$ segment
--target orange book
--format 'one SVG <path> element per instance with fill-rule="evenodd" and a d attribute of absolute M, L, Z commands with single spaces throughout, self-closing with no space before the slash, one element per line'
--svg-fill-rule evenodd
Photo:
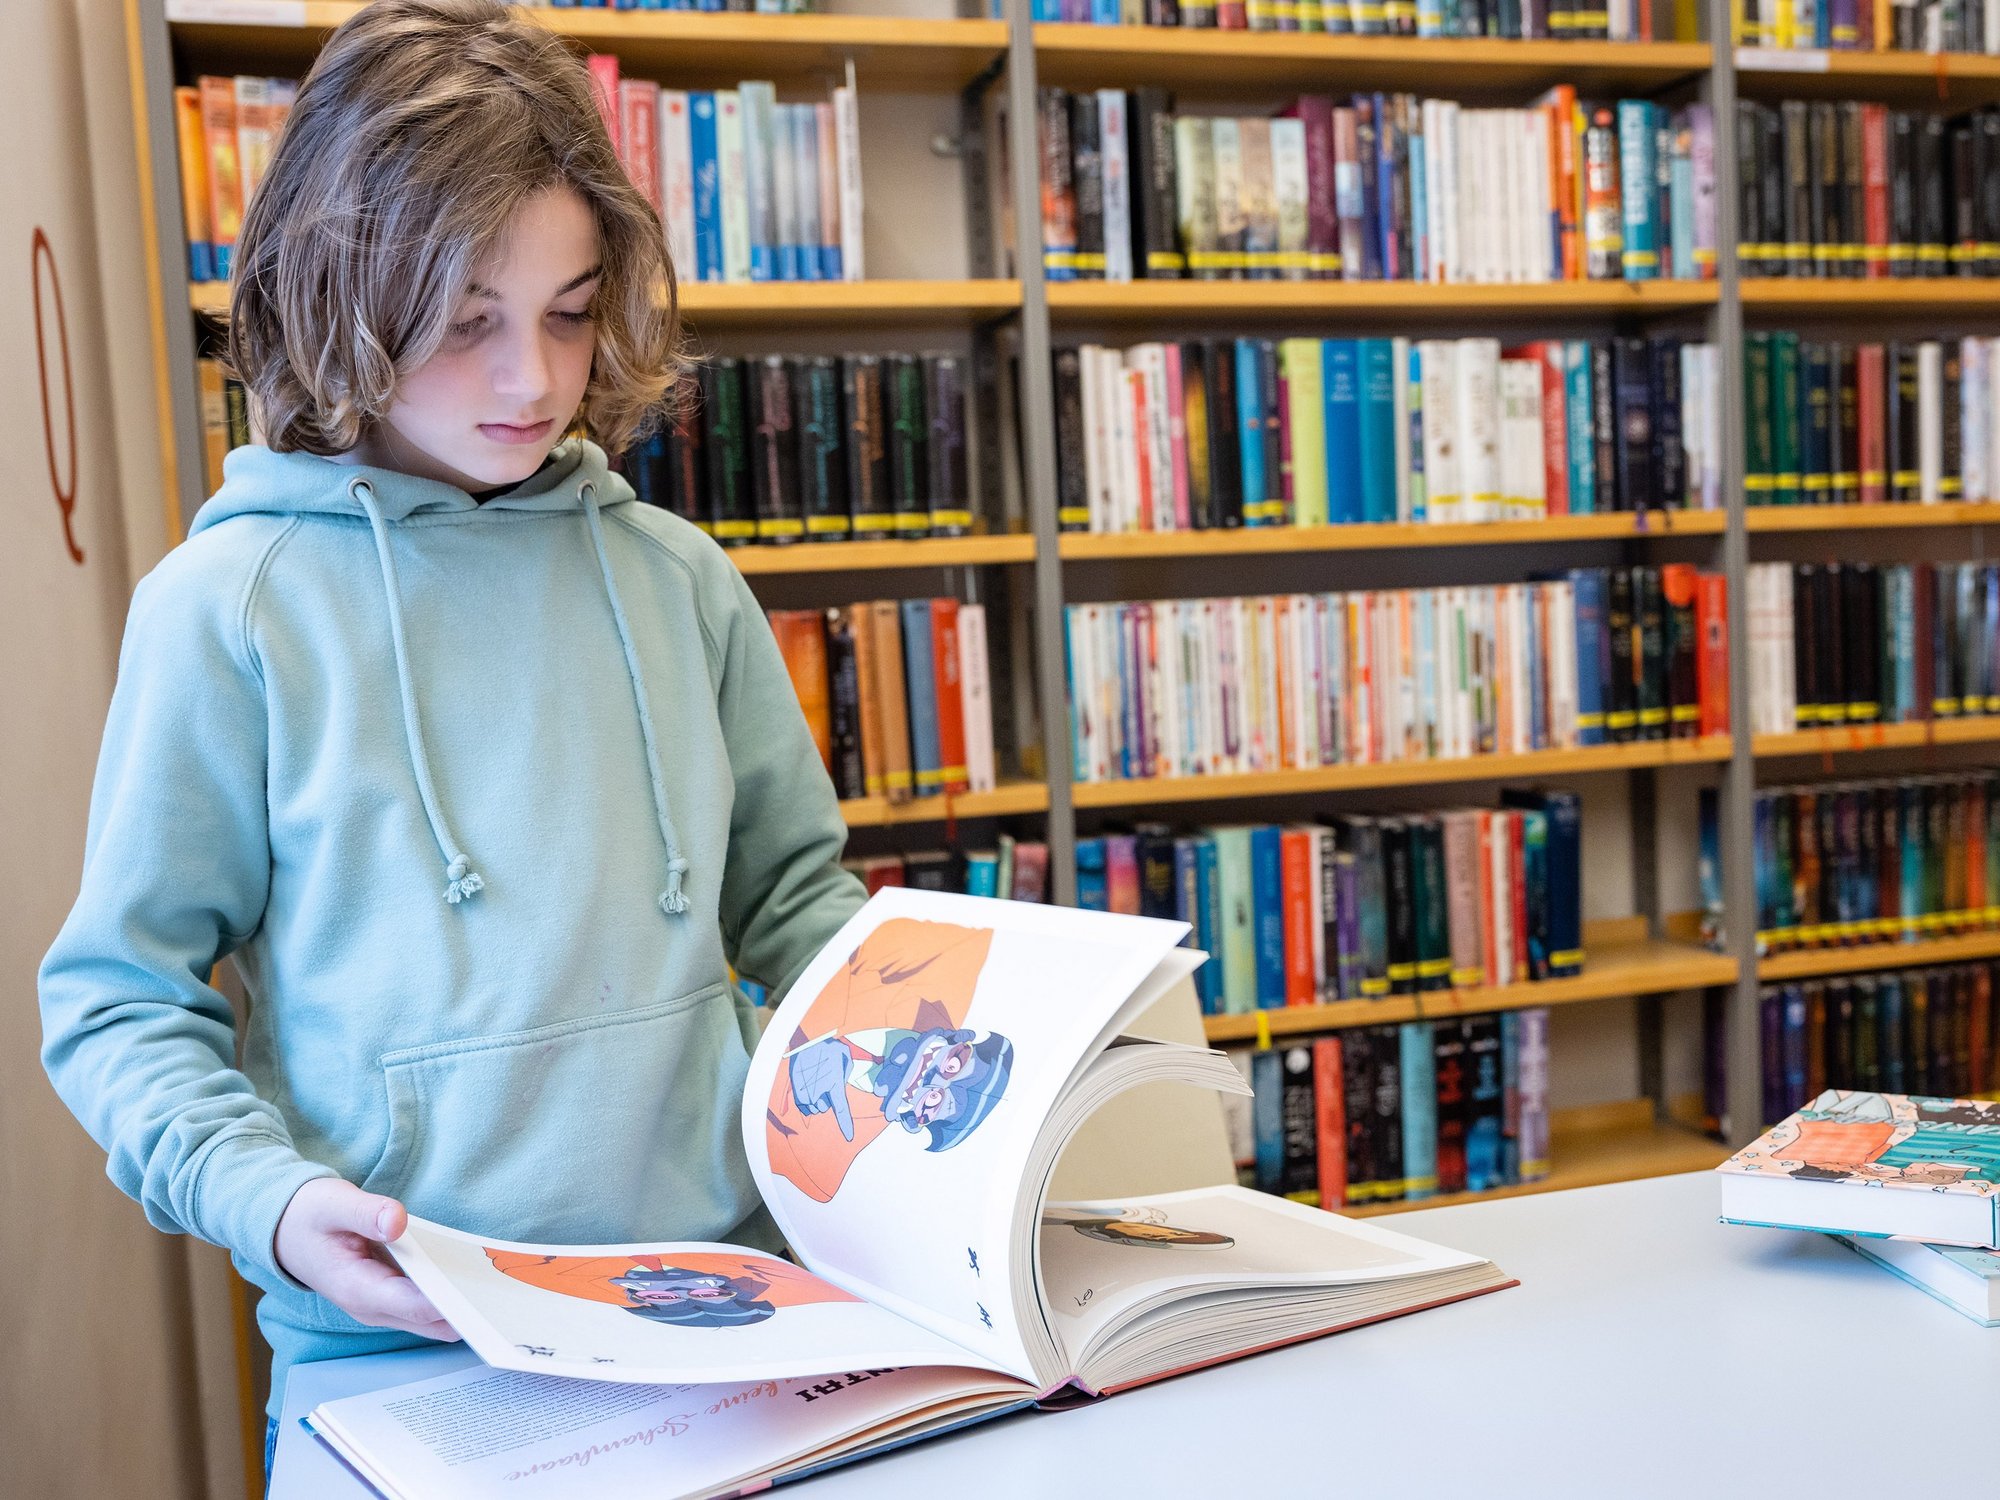
<path fill-rule="evenodd" d="M 770 610 L 768 618 L 823 765 L 831 770 L 831 716 L 826 647 L 821 613 L 815 610 Z"/>
<path fill-rule="evenodd" d="M 1312 1005 L 1317 999 L 1313 959 L 1312 926 L 1314 915 L 1311 901 L 1313 849 L 1312 835 L 1304 828 L 1287 828 L 1280 835 L 1282 922 L 1286 1005 L 1291 1006 Z"/>
<path fill-rule="evenodd" d="M 1346 1122 L 1341 1044 L 1338 1036 L 1321 1036 L 1313 1041 L 1314 1104 L 1317 1129 L 1317 1167 L 1320 1206 L 1336 1210 L 1347 1201 Z"/>
<path fill-rule="evenodd" d="M 232 268 L 233 250 L 241 225 L 244 202 L 238 146 L 238 125 L 234 80 L 228 77 L 202 76 L 198 81 L 204 139 L 208 156 L 209 222 L 217 278 L 227 279 Z"/>
<path fill-rule="evenodd" d="M 1730 697 L 1727 587 L 1726 576 L 1720 573 L 1702 573 L 1697 576 L 1696 602 L 1698 731 L 1701 735 L 1726 734 L 1730 729 Z"/>
<path fill-rule="evenodd" d="M 1504 984 L 1508 978 L 1500 973 L 1498 934 L 1494 906 L 1493 858 L 1496 814 L 1487 809 L 1476 813 L 1477 835 L 1477 907 L 1481 969 L 1488 984 Z"/>
<path fill-rule="evenodd" d="M 914 794 L 902 640 L 898 604 L 893 601 L 875 601 L 867 606 L 873 624 L 872 641 L 875 668 L 876 694 L 881 730 L 881 769 L 883 794 L 893 805 L 909 801 Z"/>
<path fill-rule="evenodd" d="M 932 635 L 932 657 L 939 739 L 941 790 L 949 794 L 962 793 L 969 788 L 964 726 L 964 710 L 958 635 L 958 601 L 950 597 L 929 600 Z"/>
<path fill-rule="evenodd" d="M 872 617 L 866 604 L 853 604 L 842 609 L 839 613 L 849 626 L 854 644 L 865 793 L 870 797 L 883 795 L 883 732 L 881 707 L 878 696 L 876 652 Z"/>
<path fill-rule="evenodd" d="M 198 281 L 216 280 L 211 247 L 212 236 L 207 154 L 199 90 L 192 85 L 180 85 L 174 91 L 178 160 L 184 227 L 189 247 L 191 277 Z"/>

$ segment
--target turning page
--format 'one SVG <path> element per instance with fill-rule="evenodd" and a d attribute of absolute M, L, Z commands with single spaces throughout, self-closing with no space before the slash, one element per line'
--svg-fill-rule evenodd
<path fill-rule="evenodd" d="M 1110 1021 L 1187 932 L 1185 924 L 903 889 L 880 891 L 808 966 L 771 1022 L 749 1068 L 743 1118 L 745 1148 L 759 1190 L 793 1249 L 820 1276 L 975 1352 L 983 1362 L 1032 1381 L 1035 1366 L 1015 1308 L 1034 1306 L 1030 1266 L 1009 1264 L 1016 1200 L 1039 1133 L 1080 1060 L 1099 1044 Z"/>

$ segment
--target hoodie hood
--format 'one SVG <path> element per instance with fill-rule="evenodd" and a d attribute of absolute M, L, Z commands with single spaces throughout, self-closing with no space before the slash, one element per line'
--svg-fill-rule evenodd
<path fill-rule="evenodd" d="M 688 869 L 669 811 L 657 741 L 639 660 L 603 537 L 601 508 L 632 502 L 635 492 L 610 468 L 603 449 L 585 439 L 569 439 L 555 447 L 543 468 L 522 483 L 482 502 L 453 485 L 375 466 L 348 464 L 317 455 L 244 445 L 225 455 L 223 487 L 196 513 L 190 536 L 234 517 L 253 514 L 347 516 L 368 522 L 381 576 L 409 757 L 420 800 L 445 868 L 444 900 L 455 906 L 484 890 L 485 880 L 455 836 L 437 793 L 409 664 L 412 651 L 421 647 L 406 636 L 395 556 L 394 526 L 414 518 L 464 512 L 580 512 L 621 644 L 647 763 L 658 828 L 667 856 L 667 883 L 657 899 L 662 912 L 675 916 L 689 909 L 682 885 Z"/>

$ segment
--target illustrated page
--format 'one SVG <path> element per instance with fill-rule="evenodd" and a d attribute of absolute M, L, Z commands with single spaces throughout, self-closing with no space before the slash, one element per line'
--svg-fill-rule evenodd
<path fill-rule="evenodd" d="M 813 1375 L 865 1366 L 964 1365 L 970 1352 L 775 1256 L 733 1246 L 703 1243 L 578 1247 L 535 1246 L 477 1237 L 414 1218 L 391 1253 L 488 1365 L 576 1378 L 622 1382 L 721 1381 Z"/>
<path fill-rule="evenodd" d="M 1015 1197 L 1038 1133 L 1072 1070 L 1125 1000 L 1184 936 L 1185 924 L 893 888 L 877 894 L 807 969 L 768 1027 L 749 1070 L 744 1109 L 745 1146 L 760 1190 L 794 1251 L 824 1276 L 1030 1379 L 1034 1373 L 1014 1310 L 1016 1269 L 1006 1264 Z"/>

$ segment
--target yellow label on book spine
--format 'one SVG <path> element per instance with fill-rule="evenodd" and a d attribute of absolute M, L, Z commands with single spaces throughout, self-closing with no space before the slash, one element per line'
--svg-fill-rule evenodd
<path fill-rule="evenodd" d="M 888 513 L 869 513 L 853 517 L 853 528 L 858 532 L 870 534 L 891 532 L 895 529 L 897 517 Z"/>

